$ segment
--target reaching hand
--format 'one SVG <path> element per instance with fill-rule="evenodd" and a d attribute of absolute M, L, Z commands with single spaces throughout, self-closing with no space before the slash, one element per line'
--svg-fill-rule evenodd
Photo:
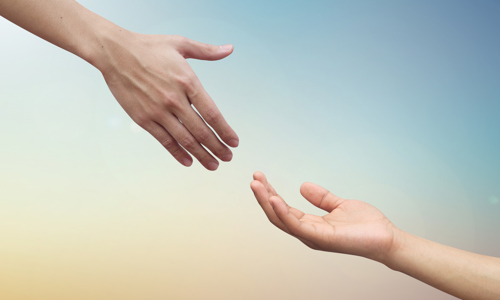
<path fill-rule="evenodd" d="M 279 228 L 300 240 L 312 249 L 357 255 L 383 262 L 390 251 L 393 243 L 395 226 L 376 208 L 364 202 L 356 200 L 346 200 L 332 194 L 324 188 L 312 183 L 305 183 L 301 186 L 300 193 L 311 203 L 329 213 L 322 217 L 314 215 L 306 214 L 292 207 L 288 206 L 267 181 L 265 175 L 256 171 L 251 187 L 260 205 L 271 222 Z"/>
<path fill-rule="evenodd" d="M 186 60 L 188 58 L 207 60 L 218 60 L 226 57 L 232 53 L 233 49 L 232 45 L 216 46 L 196 42 L 180 36 L 150 35 L 138 34 L 123 30 L 118 34 L 119 40 L 107 39 L 103 42 L 100 59 L 94 63 L 101 71 L 111 91 L 119 103 L 135 122 L 151 134 L 183 165 L 188 166 L 192 165 L 192 159 L 188 152 L 195 156 L 206 169 L 214 171 L 218 168 L 219 163 L 203 146 L 223 161 L 231 161 L 233 152 L 222 143 L 206 123 L 211 126 L 222 140 L 231 147 L 237 147 L 239 142 L 237 135 L 227 123 L 193 71 Z M 195 107 L 200 114 L 195 111 L 191 105 Z"/>

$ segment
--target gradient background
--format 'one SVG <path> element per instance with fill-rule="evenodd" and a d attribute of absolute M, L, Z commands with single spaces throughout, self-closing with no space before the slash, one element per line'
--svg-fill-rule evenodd
<path fill-rule="evenodd" d="M 399 228 L 431 240 L 486 255 L 500 256 L 500 33 L 500 1 L 235 1 L 81 0 L 83 5 L 125 28 L 142 33 L 178 34 L 212 44 L 234 43 L 235 52 L 220 62 L 189 61 L 204 85 L 242 141 L 231 163 L 222 164 L 216 173 L 205 171 L 197 162 L 190 168 L 181 167 L 150 135 L 135 126 L 113 98 L 99 72 L 85 62 L 0 18 L 0 299 L 6 299 L 337 299 L 455 299 L 407 276 L 363 258 L 313 251 L 276 229 L 267 220 L 249 189 L 253 171 L 261 170 L 290 204 L 310 213 L 324 214 L 300 197 L 299 188 L 302 181 L 316 182 L 342 197 L 361 199 L 381 209 Z"/>

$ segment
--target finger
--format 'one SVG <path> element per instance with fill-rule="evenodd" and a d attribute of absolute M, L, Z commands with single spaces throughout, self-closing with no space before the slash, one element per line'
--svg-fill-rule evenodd
<path fill-rule="evenodd" d="M 186 91 L 188 98 L 201 115 L 204 120 L 212 127 L 221 139 L 228 145 L 232 147 L 237 147 L 239 144 L 239 138 L 226 121 L 217 107 L 214 102 L 205 90 L 198 78 L 194 76 L 191 90 Z"/>
<path fill-rule="evenodd" d="M 270 222 L 285 232 L 289 233 L 287 229 L 278 217 L 271 206 L 269 202 L 269 195 L 267 191 L 263 185 L 261 181 L 254 180 L 251 184 L 251 188 L 259 204 L 263 210 Z"/>
<path fill-rule="evenodd" d="M 254 180 L 259 182 L 266 188 L 267 192 L 266 198 L 266 202 L 269 202 L 269 197 L 273 196 L 277 196 L 281 198 L 284 202 L 283 198 L 277 194 L 273 187 L 268 183 L 267 179 L 263 173 L 258 171 L 259 172 L 255 172 L 253 176 Z M 290 209 L 292 214 L 295 214 L 299 219 L 305 214 L 300 211 L 287 205 Z"/>
<path fill-rule="evenodd" d="M 174 158 L 182 164 L 187 167 L 191 166 L 193 161 L 191 157 L 177 142 L 163 127 L 155 122 L 150 122 L 145 128 L 148 132 L 162 144 L 171 154 Z"/>
<path fill-rule="evenodd" d="M 272 207 L 277 216 L 286 227 L 291 234 L 301 239 L 308 240 L 312 240 L 316 233 L 315 227 L 310 224 L 305 223 L 301 222 L 297 215 L 297 211 L 303 215 L 305 214 L 300 211 L 295 209 L 295 213 L 293 213 L 288 205 L 284 202 L 282 198 L 276 196 L 272 196 L 269 200 Z"/>
<path fill-rule="evenodd" d="M 199 143 L 193 136 L 175 116 L 171 115 L 164 115 L 161 121 L 162 126 L 168 131 L 183 148 L 196 157 L 199 162 L 207 169 L 213 171 L 217 169 L 219 164 L 217 160 L 202 147 Z"/>
<path fill-rule="evenodd" d="M 276 196 L 278 195 L 273 187 L 269 184 L 265 175 L 261 172 L 255 172 L 253 176 L 254 180 L 257 180 L 261 182 L 267 190 L 270 195 Z"/>
<path fill-rule="evenodd" d="M 190 106 L 183 110 L 179 111 L 177 117 L 181 120 L 184 125 L 191 133 L 195 137 L 199 143 L 207 147 L 212 153 L 218 157 L 223 161 L 231 161 L 233 155 L 230 149 L 220 141 L 214 133 L 206 124 L 200 116 Z"/>
<path fill-rule="evenodd" d="M 326 211 L 329 212 L 333 211 L 336 208 L 345 200 L 339 197 L 334 195 L 324 188 L 320 186 L 313 183 L 307 182 L 301 185 L 300 191 L 304 198 L 305 198 L 311 203 L 317 207 Z"/>
<path fill-rule="evenodd" d="M 224 58 L 228 56 L 232 53 L 234 49 L 233 45 L 228 44 L 226 45 L 218 46 L 199 42 L 189 39 L 185 38 L 181 38 L 181 42 L 178 44 L 177 49 L 181 55 L 185 58 L 191 58 L 203 60 L 219 60 Z"/>
<path fill-rule="evenodd" d="M 293 236 L 293 235 L 277 216 L 269 201 L 269 195 L 267 192 L 261 181 L 255 180 L 251 184 L 251 189 L 252 189 L 257 200 L 259 204 L 262 208 L 271 223 L 283 231 Z M 289 207 L 291 213 L 299 219 L 304 215 L 304 213 L 294 208 Z M 295 236 L 296 237 L 305 244 L 311 248 L 315 249 L 314 244 L 299 237 Z"/>

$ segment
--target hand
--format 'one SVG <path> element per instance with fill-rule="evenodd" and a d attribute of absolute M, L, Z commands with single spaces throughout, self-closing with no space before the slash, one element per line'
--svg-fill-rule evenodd
<path fill-rule="evenodd" d="M 103 39 L 100 60 L 94 64 L 100 69 L 111 91 L 119 103 L 135 122 L 154 137 L 183 165 L 188 166 L 192 165 L 192 159 L 188 152 L 195 156 L 206 169 L 214 171 L 218 168 L 219 163 L 203 146 L 223 161 L 231 161 L 232 152 L 214 133 L 206 124 L 210 125 L 224 142 L 231 147 L 237 147 L 239 143 L 238 136 L 227 123 L 193 71 L 186 60 L 188 58 L 207 60 L 218 60 L 226 57 L 232 53 L 233 49 L 232 45 L 216 46 L 196 42 L 180 36 L 150 35 L 139 34 L 120 29 L 119 37 Z M 191 105 L 197 109 L 198 114 Z"/>
<path fill-rule="evenodd" d="M 260 205 L 271 222 L 280 229 L 297 238 L 312 249 L 357 255 L 384 262 L 391 250 L 397 228 L 376 208 L 366 203 L 356 200 L 346 200 L 332 194 L 324 188 L 312 183 L 305 183 L 301 186 L 300 193 L 311 203 L 329 213 L 322 217 L 314 215 L 306 214 L 292 207 L 288 206 L 267 181 L 265 175 L 256 171 L 251 187 Z"/>

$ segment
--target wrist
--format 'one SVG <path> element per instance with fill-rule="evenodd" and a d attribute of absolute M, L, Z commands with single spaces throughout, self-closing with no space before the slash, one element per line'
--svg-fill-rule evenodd
<path fill-rule="evenodd" d="M 391 246 L 383 262 L 382 263 L 391 269 L 397 271 L 401 271 L 402 258 L 406 256 L 411 249 L 410 243 L 413 237 L 412 235 L 400 229 L 395 227 L 393 230 L 394 234 L 393 241 Z"/>
<path fill-rule="evenodd" d="M 107 20 L 96 15 L 98 18 L 91 26 L 91 30 L 92 34 L 82 43 L 77 55 L 88 62 L 102 72 L 103 72 L 108 68 L 110 57 L 110 51 L 126 39 L 130 32 Z"/>

